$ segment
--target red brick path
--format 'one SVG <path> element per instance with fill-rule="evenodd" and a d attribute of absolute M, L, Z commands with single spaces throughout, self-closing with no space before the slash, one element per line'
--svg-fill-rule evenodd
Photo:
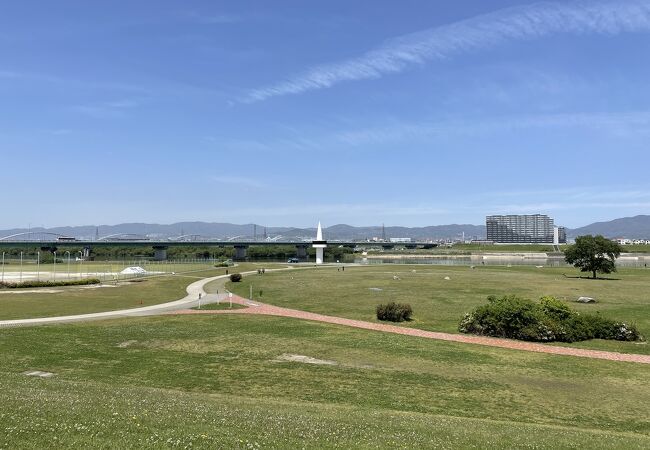
<path fill-rule="evenodd" d="M 423 330 L 379 323 L 375 323 L 331 316 L 274 306 L 257 302 L 252 303 L 247 300 L 237 296 L 232 296 L 233 303 L 249 306 L 245 309 L 223 310 L 184 310 L 176 311 L 169 314 L 247 314 L 268 315 L 286 317 L 330 323 L 364 329 L 432 339 L 489 346 L 526 351 L 609 360 L 650 364 L 650 355 L 632 354 L 554 346 L 515 340 L 427 331 Z"/>

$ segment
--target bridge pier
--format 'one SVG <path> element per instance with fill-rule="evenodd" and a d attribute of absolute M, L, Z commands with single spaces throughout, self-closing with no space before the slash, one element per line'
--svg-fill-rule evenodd
<path fill-rule="evenodd" d="M 298 244 L 300 245 L 296 245 L 296 254 L 297 258 L 302 259 L 306 259 L 307 257 L 307 249 L 309 244 Z"/>
<path fill-rule="evenodd" d="M 247 256 L 247 251 L 248 245 L 234 245 L 235 252 L 235 256 L 234 259 L 237 260 L 245 260 Z"/>
<path fill-rule="evenodd" d="M 167 259 L 167 252 L 168 246 L 153 246 L 154 252 L 154 260 L 157 261 L 163 261 Z"/>

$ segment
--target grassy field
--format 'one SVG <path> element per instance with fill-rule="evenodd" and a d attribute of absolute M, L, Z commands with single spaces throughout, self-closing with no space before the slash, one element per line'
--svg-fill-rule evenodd
<path fill-rule="evenodd" d="M 213 303 L 205 305 L 201 305 L 201 307 L 196 307 L 190 308 L 196 310 L 218 310 L 239 309 L 243 309 L 247 307 L 234 303 L 233 302 L 232 307 L 228 301 L 229 300 L 225 300 L 220 303 Z"/>
<path fill-rule="evenodd" d="M 224 274 L 226 268 L 216 268 L 204 265 L 184 266 L 188 271 L 176 274 L 142 278 L 127 282 L 105 283 L 101 286 L 0 290 L 0 320 L 17 319 L 75 314 L 80 314 L 131 308 L 156 304 L 179 299 L 186 295 L 186 286 L 199 279 Z M 234 268 L 229 268 L 229 272 L 252 270 L 259 266 L 247 263 Z"/>
<path fill-rule="evenodd" d="M 636 245 L 624 245 L 622 246 L 623 252 L 638 253 L 645 253 L 650 254 L 650 245 L 644 245 L 638 244 Z"/>
<path fill-rule="evenodd" d="M 166 261 L 158 262 L 151 261 L 107 262 L 100 261 L 85 262 L 72 261 L 68 267 L 67 262 L 57 263 L 55 268 L 53 263 L 36 265 L 33 261 L 22 265 L 14 263 L 4 265 L 5 279 L 11 281 L 19 281 L 19 273 L 23 272 L 23 280 L 36 280 L 37 276 L 41 280 L 52 280 L 56 276 L 56 280 L 79 279 L 77 278 L 92 277 L 99 278 L 103 281 L 122 280 L 133 278 L 132 276 L 120 274 L 123 269 L 133 266 L 139 266 L 152 273 L 184 273 L 214 267 L 211 263 L 179 262 Z"/>
<path fill-rule="evenodd" d="M 280 306 L 362 320 L 375 321 L 375 305 L 392 301 L 412 304 L 414 320 L 400 325 L 434 331 L 457 332 L 457 325 L 463 314 L 484 303 L 488 295 L 515 294 L 535 300 L 544 295 L 551 295 L 571 302 L 571 306 L 581 312 L 597 312 L 614 319 L 636 323 L 643 335 L 650 337 L 650 270 L 638 269 L 622 269 L 607 280 L 595 280 L 579 278 L 580 272 L 571 268 L 538 268 L 531 266 L 498 267 L 482 266 L 472 269 L 466 267 L 413 265 L 380 265 L 361 267 L 347 267 L 345 271 L 338 271 L 336 267 L 324 267 L 313 270 L 302 270 L 245 277 L 241 283 L 228 283 L 229 288 L 241 296 L 249 297 L 249 284 L 253 284 L 254 299 Z M 650 353 L 650 346 L 646 344 L 594 340 L 573 345 L 633 353 Z M 580 296 L 589 296 L 597 299 L 597 304 L 580 304 L 572 302 Z"/>
<path fill-rule="evenodd" d="M 564 357 L 420 339 L 284 318 L 228 315 L 163 317 L 32 328 L 4 329 L 0 336 L 0 448 L 42 448 L 44 443 L 61 448 L 379 448 L 648 448 L 650 444 L 648 369 L 645 365 Z M 287 355 L 307 356 L 329 362 L 325 365 L 289 361 Z M 36 370 L 55 373 L 51 378 L 26 377 L 22 372 Z"/>

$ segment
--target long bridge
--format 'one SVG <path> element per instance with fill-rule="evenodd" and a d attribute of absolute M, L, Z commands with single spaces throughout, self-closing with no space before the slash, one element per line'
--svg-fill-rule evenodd
<path fill-rule="evenodd" d="M 174 238 L 159 239 L 152 239 L 146 236 L 130 234 L 118 234 L 101 237 L 93 240 L 83 239 L 53 233 L 41 232 L 24 232 L 0 238 L 0 248 L 12 248 L 28 245 L 40 247 L 44 251 L 56 252 L 58 248 L 71 247 L 83 247 L 85 256 L 89 256 L 92 247 L 109 247 L 113 246 L 134 247 L 150 247 L 154 249 L 154 260 L 163 260 L 167 259 L 167 248 L 172 247 L 197 247 L 202 246 L 233 247 L 235 251 L 235 259 L 242 260 L 246 258 L 248 248 L 252 246 L 274 246 L 283 245 L 296 247 L 296 256 L 300 259 L 307 258 L 307 248 L 311 247 L 316 241 L 308 239 L 299 240 L 295 239 L 280 240 L 276 238 L 265 240 L 250 239 L 243 236 L 238 236 L 234 238 L 221 239 L 205 237 L 198 235 L 186 235 Z M 381 247 L 385 249 L 390 249 L 397 246 L 409 248 L 433 248 L 438 244 L 429 242 L 399 242 L 356 240 L 329 240 L 324 242 L 329 245 L 356 248 Z"/>

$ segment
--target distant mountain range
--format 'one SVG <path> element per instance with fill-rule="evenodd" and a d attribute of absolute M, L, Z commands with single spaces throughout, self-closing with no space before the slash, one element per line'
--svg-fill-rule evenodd
<path fill-rule="evenodd" d="M 193 222 L 181 222 L 167 225 L 140 223 L 127 223 L 115 225 L 83 226 L 0 230 L 0 237 L 27 232 L 37 233 L 46 232 L 90 240 L 108 235 L 123 234 L 145 235 L 155 238 L 165 238 L 186 235 L 195 235 L 214 238 L 232 238 L 238 236 L 242 238 L 251 238 L 255 236 L 259 239 L 281 236 L 288 239 L 310 238 L 315 236 L 317 228 L 270 227 L 266 228 L 260 225 L 244 224 Z M 486 230 L 485 225 L 458 224 L 418 227 L 358 227 L 342 224 L 324 228 L 325 239 L 334 240 L 362 240 L 374 238 L 411 238 L 416 240 L 458 238 L 464 235 L 466 239 L 475 238 L 485 238 Z M 616 219 L 608 222 L 599 222 L 575 229 L 567 229 L 567 237 L 573 237 L 586 234 L 601 234 L 607 237 L 643 238 L 650 239 L 650 215 L 641 215 L 633 217 Z"/>
<path fill-rule="evenodd" d="M 589 234 L 595 235 L 600 234 L 609 238 L 650 239 L 650 215 L 640 215 L 632 217 L 621 218 L 606 222 L 597 222 L 577 229 L 567 230 L 567 236 L 572 237 Z"/>

